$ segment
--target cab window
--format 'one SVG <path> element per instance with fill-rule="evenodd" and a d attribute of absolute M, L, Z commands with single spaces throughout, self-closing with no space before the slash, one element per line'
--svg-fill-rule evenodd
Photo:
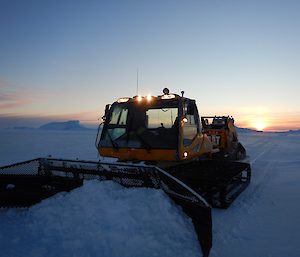
<path fill-rule="evenodd" d="M 197 124 L 195 103 L 191 103 L 191 102 L 186 101 L 184 102 L 183 115 L 183 145 L 185 146 L 189 146 L 194 140 L 198 133 L 198 124 Z M 189 107 L 190 104 L 194 105 L 193 108 L 193 113 L 192 113 L 188 111 Z"/>

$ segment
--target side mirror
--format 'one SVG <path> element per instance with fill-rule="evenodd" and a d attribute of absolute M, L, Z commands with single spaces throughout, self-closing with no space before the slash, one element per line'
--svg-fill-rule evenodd
<path fill-rule="evenodd" d="M 103 117 L 102 118 L 103 121 L 105 121 L 108 116 L 108 115 L 110 104 L 107 104 L 105 108 L 105 113 Z"/>

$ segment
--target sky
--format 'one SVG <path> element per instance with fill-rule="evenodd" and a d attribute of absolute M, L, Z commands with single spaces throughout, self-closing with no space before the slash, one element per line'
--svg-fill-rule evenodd
<path fill-rule="evenodd" d="M 244 1 L 230 0 L 226 1 L 178 0 L 108 0 L 88 1 L 67 0 L 63 1 L 51 0 L 0 0 L 0 128 L 20 126 L 39 127 L 50 122 L 61 121 L 78 120 L 87 127 L 97 127 L 104 112 L 105 105 L 113 102 L 122 97 L 131 97 L 137 94 L 158 96 L 166 86 L 173 93 L 185 92 L 185 96 L 196 100 L 199 112 L 201 116 L 228 115 L 235 117 L 235 126 L 254 129 L 256 123 L 261 123 L 266 131 L 296 130 L 300 129 L 300 33 L 300 0 L 260 0 Z"/>

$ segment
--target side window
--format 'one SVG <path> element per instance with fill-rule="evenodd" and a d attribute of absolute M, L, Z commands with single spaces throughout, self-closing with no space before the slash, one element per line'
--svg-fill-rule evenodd
<path fill-rule="evenodd" d="M 116 106 L 113 110 L 112 115 L 111 113 L 111 118 L 109 122 L 109 124 L 120 125 L 126 125 L 126 122 L 128 113 L 128 109 L 124 109 L 121 107 L 120 106 Z"/>
<path fill-rule="evenodd" d="M 184 104 L 183 113 L 184 117 L 183 122 L 183 145 L 186 146 L 190 145 L 193 141 L 194 139 L 197 135 L 198 134 L 197 123 L 195 116 L 196 115 L 196 111 L 195 110 L 193 114 L 188 114 L 188 104 L 190 104 L 186 101 Z"/>
<path fill-rule="evenodd" d="M 118 124 L 118 120 L 121 112 L 122 112 L 122 108 L 118 106 L 114 108 L 112 113 L 111 116 L 109 123 L 110 124 Z"/>
<path fill-rule="evenodd" d="M 126 125 L 127 117 L 128 113 L 128 109 L 123 109 L 121 113 L 119 121 L 119 125 Z"/>
<path fill-rule="evenodd" d="M 109 123 L 109 125 L 113 125 L 112 128 L 108 128 L 107 132 L 105 135 L 105 139 L 108 140 L 116 140 L 127 132 L 125 127 L 127 119 L 128 113 L 128 109 L 125 109 L 120 106 L 115 106 L 115 108 L 113 109 Z M 120 127 L 116 127 L 115 125 L 120 125 Z"/>

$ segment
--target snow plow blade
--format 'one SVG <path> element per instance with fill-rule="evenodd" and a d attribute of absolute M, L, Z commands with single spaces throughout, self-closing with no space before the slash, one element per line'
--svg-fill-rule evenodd
<path fill-rule="evenodd" d="M 202 197 L 182 182 L 165 171 L 155 166 L 149 165 L 114 163 L 91 162 L 56 159 L 39 158 L 7 166 L 0 167 L 0 207 L 26 207 L 37 203 L 44 199 L 62 191 L 69 191 L 83 185 L 83 180 L 97 179 L 98 180 L 112 180 L 126 187 L 144 187 L 162 189 L 176 204 L 180 205 L 185 213 L 192 219 L 204 257 L 208 256 L 212 245 L 212 230 L 211 207 Z"/>
<path fill-rule="evenodd" d="M 177 165 L 177 166 L 165 170 L 176 177 L 194 190 L 203 197 L 212 207 L 217 208 L 227 209 L 236 198 L 246 189 L 250 182 L 251 178 L 251 167 L 249 163 L 245 162 L 232 162 L 224 160 L 208 160 L 204 161 L 199 161 Z"/>

